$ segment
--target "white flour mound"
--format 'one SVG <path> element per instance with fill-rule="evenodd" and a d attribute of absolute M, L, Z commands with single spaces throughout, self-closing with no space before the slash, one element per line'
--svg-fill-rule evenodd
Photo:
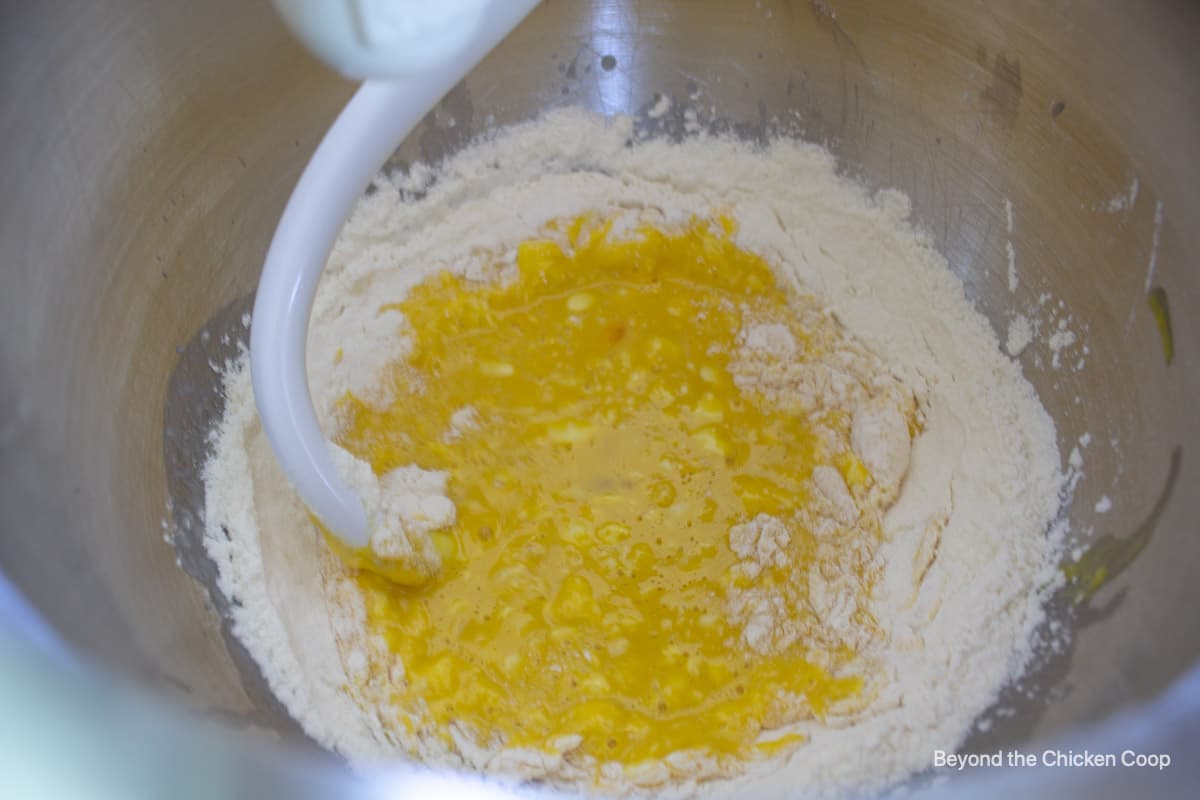
<path fill-rule="evenodd" d="M 632 209 L 666 227 L 721 213 L 737 220 L 736 244 L 765 258 L 800 292 L 814 295 L 916 395 L 926 428 L 915 440 L 898 498 L 886 515 L 872 610 L 887 642 L 881 654 L 887 684 L 852 717 L 805 724 L 810 742 L 780 760 L 751 765 L 747 774 L 727 781 L 667 783 L 653 793 L 772 796 L 804 790 L 818 794 L 879 790 L 928 766 L 936 749 L 955 750 L 1002 687 L 1020 675 L 1030 659 L 1046 596 L 1056 587 L 1059 542 L 1048 531 L 1059 508 L 1063 481 L 1052 421 L 984 318 L 965 299 L 961 283 L 908 219 L 909 200 L 895 190 L 875 193 L 837 175 L 833 156 L 816 146 L 780 139 L 764 149 L 704 136 L 677 144 L 654 141 L 627 146 L 633 132 L 629 120 L 604 121 L 579 111 L 561 111 L 469 148 L 436 170 L 425 170 L 427 193 L 417 201 L 383 177 L 376 193 L 364 198 L 339 238 L 318 293 L 309 340 L 309 372 L 321 421 L 332 432 L 334 404 L 347 389 L 376 402 L 388 398 L 380 371 L 403 357 L 411 346 L 400 313 L 379 309 L 442 269 L 495 280 L 496 260 L 555 218 Z M 321 577 L 336 567 L 275 463 L 255 413 L 245 360 L 226 377 L 227 407 L 207 470 L 207 545 L 220 570 L 220 589 L 233 601 L 235 632 L 258 662 L 275 693 L 313 738 L 359 764 L 431 750 L 398 737 L 343 689 L 349 682 L 374 680 L 361 653 L 345 646 L 363 626 L 361 601 L 352 590 L 331 598 Z M 518 762 L 515 772 L 555 782 L 552 768 Z"/>

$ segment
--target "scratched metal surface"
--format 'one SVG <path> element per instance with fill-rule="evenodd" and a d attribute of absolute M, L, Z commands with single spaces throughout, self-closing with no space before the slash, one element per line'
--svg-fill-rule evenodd
<path fill-rule="evenodd" d="M 681 135 L 689 112 L 704 126 L 752 139 L 785 132 L 829 145 L 847 172 L 874 186 L 900 188 L 975 302 L 999 329 L 1045 294 L 1062 298 L 1091 351 L 1082 370 L 1054 370 L 1044 346 L 1026 350 L 1021 364 L 1058 423 L 1064 454 L 1086 431 L 1093 439 L 1069 519 L 1113 577 L 1094 594 L 1064 593 L 1057 613 L 1077 629 L 1069 652 L 1040 666 L 1032 693 L 1004 699 L 1014 711 L 968 745 L 976 750 L 1053 735 L 1157 696 L 1200 655 L 1200 628 L 1186 611 L 1200 603 L 1200 499 L 1184 489 L 1198 481 L 1200 367 L 1197 331 L 1200 161 L 1193 154 L 1200 137 L 1200 10 L 1186 3 L 1054 5 L 1034 2 L 777 2 L 549 0 L 457 88 L 398 151 L 392 167 L 439 159 L 490 127 L 526 119 L 553 105 L 581 104 L 606 113 L 642 114 L 664 93 L 675 102 L 666 118 L 639 122 L 665 135 Z M 5 250 L 0 313 L 0 567 L 59 633 L 102 672 L 231 725 L 263 730 L 303 747 L 304 741 L 230 637 L 221 598 L 195 537 L 204 506 L 195 477 L 217 403 L 207 361 L 224 357 L 244 333 L 239 321 L 276 219 L 298 172 L 352 87 L 330 76 L 289 41 L 265 4 L 109 0 L 47 4 L 12 1 L 0 8 L 0 120 L 6 188 L 0 231 Z M 1168 363 L 1149 294 L 1169 301 L 1174 351 Z M 1006 244 L 1017 253 L 1020 286 L 1008 292 Z M 169 495 L 174 543 L 164 542 L 161 524 Z M 1104 494 L 1115 502 L 1107 515 L 1093 509 Z M 1007 231 L 1005 199 L 1014 206 L 1015 230 Z"/>

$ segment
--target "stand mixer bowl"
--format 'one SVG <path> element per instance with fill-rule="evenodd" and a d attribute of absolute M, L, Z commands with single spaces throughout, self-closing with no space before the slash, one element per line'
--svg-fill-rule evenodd
<path fill-rule="evenodd" d="M 1085 471 L 1069 510 L 1082 577 L 1055 612 L 1075 628 L 1072 644 L 1001 701 L 1011 712 L 965 745 L 979 752 L 1016 747 L 1039 754 L 1049 740 L 1090 748 L 1158 747 L 1176 755 L 1168 771 L 1000 770 L 957 778 L 940 791 L 1078 791 L 1101 797 L 1187 786 L 1200 769 L 1184 757 L 1200 742 L 1200 630 L 1191 611 L 1200 605 L 1200 497 L 1185 490 L 1200 481 L 1199 393 L 1200 221 L 1200 49 L 1200 9 L 1185 3 L 1094 4 L 1080 10 L 1051 4 L 765 0 L 751 5 L 708 0 L 547 0 L 449 94 L 398 150 L 391 165 L 438 161 L 482 132 L 564 104 L 635 116 L 647 130 L 673 137 L 696 125 L 759 140 L 781 130 L 830 146 L 847 174 L 909 194 L 915 215 L 1002 337 L 1015 313 L 1061 301 L 1089 350 L 1083 366 L 1058 365 L 1042 342 L 1022 353 L 1021 364 L 1056 422 L 1063 458 L 1085 436 Z M 319 139 L 353 91 L 292 42 L 267 3 L 71 0 L 60 3 L 9 3 L 0 13 L 0 125 L 5 193 L 0 229 L 5 254 L 0 299 L 0 567 L 15 591 L 2 604 L 10 630 L 22 618 L 42 634 L 5 633 L 0 689 L 23 736 L 1 739 L 12 763 L 89 781 L 124 780 L 124 797 L 160 784 L 190 794 L 405 795 L 449 780 L 402 764 L 363 781 L 313 745 L 290 719 L 230 632 L 213 568 L 200 544 L 205 436 L 222 409 L 214 365 L 237 352 L 267 245 L 291 188 Z M 62 742 L 120 769 L 64 768 Z M 1016 251 L 1020 285 L 1008 290 L 1008 241 Z M 662 94 L 673 100 L 665 116 L 647 114 Z M 1017 221 L 1008 233 L 1006 200 Z"/>

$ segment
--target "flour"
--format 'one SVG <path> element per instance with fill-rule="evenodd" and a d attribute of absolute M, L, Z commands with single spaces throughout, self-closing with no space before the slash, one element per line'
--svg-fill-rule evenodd
<path fill-rule="evenodd" d="M 1016 263 L 1016 253 L 1012 238 L 1014 230 L 1014 209 L 1010 199 L 1005 200 L 1007 238 L 1005 246 L 1007 261 L 1007 283 L 1009 292 L 1014 294 L 1019 286 L 1019 280 Z"/>
<path fill-rule="evenodd" d="M 778 323 L 760 323 L 751 325 L 743 331 L 740 338 L 742 347 L 754 354 L 763 354 L 782 361 L 790 360 L 795 354 L 797 347 L 792 333 L 785 325 Z"/>
<path fill-rule="evenodd" d="M 1005 344 L 1008 354 L 1014 358 L 1021 355 L 1032 342 L 1034 337 L 1033 327 L 1028 317 L 1018 314 L 1010 321 Z"/>
<path fill-rule="evenodd" d="M 456 514 L 455 506 L 446 496 L 447 473 L 424 470 L 414 466 L 403 466 L 380 476 L 375 475 L 370 465 L 336 446 L 331 446 L 338 471 L 359 496 L 367 515 L 370 547 L 374 554 L 403 569 L 417 584 L 436 575 L 441 566 L 441 559 L 429 534 L 453 524 Z"/>
<path fill-rule="evenodd" d="M 1075 344 L 1077 340 L 1076 334 L 1066 326 L 1066 320 L 1060 320 L 1059 326 L 1047 339 L 1047 345 L 1051 352 L 1051 366 L 1056 369 L 1061 366 L 1063 351 Z"/>
<path fill-rule="evenodd" d="M 478 280 L 503 281 L 516 246 L 555 218 L 637 209 L 664 227 L 683 225 L 694 215 L 726 215 L 737 222 L 737 246 L 763 256 L 799 294 L 820 299 L 797 309 L 798 315 L 833 315 L 855 338 L 817 369 L 764 369 L 763 355 L 787 353 L 789 345 L 769 321 L 743 332 L 743 352 L 729 364 L 736 381 L 798 404 L 836 401 L 864 411 L 851 425 L 858 457 L 886 480 L 889 504 L 879 520 L 881 542 L 868 566 L 881 576 L 868 597 L 837 585 L 845 576 L 812 574 L 803 590 L 830 631 L 860 630 L 864 674 L 876 676 L 858 702 L 793 727 L 808 742 L 787 758 L 751 763 L 743 775 L 725 776 L 685 753 L 626 772 L 606 766 L 600 777 L 606 791 L 783 797 L 801 786 L 815 793 L 880 790 L 926 767 L 935 749 L 955 750 L 1004 685 L 1019 676 L 1031 657 L 1034 631 L 1044 619 L 1043 604 L 1060 579 L 1055 564 L 1061 542 L 1047 533 L 1060 505 L 1063 482 L 1052 421 L 984 318 L 966 302 L 961 284 L 923 235 L 908 222 L 909 200 L 894 190 L 872 193 L 837 175 L 833 158 L 820 147 L 784 140 L 761 149 L 703 135 L 677 144 L 651 140 L 629 148 L 630 121 L 601 122 L 578 111 L 561 111 L 468 149 L 422 178 L 423 199 L 402 202 L 402 187 L 383 176 L 344 228 L 320 284 L 309 335 L 308 368 L 319 418 L 327 431 L 336 430 L 336 402 L 348 391 L 379 404 L 407 385 L 401 362 L 411 347 L 403 315 L 382 308 L 437 271 L 451 271 Z M 449 744 L 390 722 L 385 686 L 403 676 L 403 665 L 374 670 L 382 643 L 365 634 L 361 602 L 275 464 L 255 415 L 248 374 L 242 365 L 226 375 L 227 408 L 206 473 L 207 546 L 220 570 L 220 588 L 233 602 L 233 626 L 282 702 L 312 737 L 359 765 L 414 753 L 429 763 L 467 767 L 576 787 L 592 778 L 571 765 L 569 737 L 550 753 L 480 748 L 460 736 Z M 813 475 L 816 512 L 826 518 L 831 549 L 853 514 L 832 475 Z M 427 513 L 416 527 L 448 519 L 435 475 L 408 472 L 394 478 Z M 778 531 L 769 518 L 738 534 L 735 547 L 769 562 Z M 841 623 L 860 602 L 875 620 L 871 630 Z M 906 413 L 921 421 L 919 436 L 898 438 Z"/>
<path fill-rule="evenodd" d="M 666 115 L 670 110 L 672 103 L 669 96 L 665 94 L 660 94 L 652 107 L 647 112 L 647 116 L 651 119 L 658 119 Z"/>
<path fill-rule="evenodd" d="M 1155 210 L 1151 246 L 1144 286 L 1144 291 L 1149 292 L 1153 285 L 1155 274 L 1163 221 L 1163 205 L 1160 200 L 1156 205 Z"/>
<path fill-rule="evenodd" d="M 851 442 L 855 452 L 874 477 L 885 502 L 890 502 L 898 494 L 902 480 L 909 465 L 911 443 L 908 431 L 908 421 L 899 403 L 893 398 L 875 397 L 855 408 L 851 426 Z"/>
<path fill-rule="evenodd" d="M 1110 213 L 1124 212 L 1133 209 L 1136 202 L 1139 190 L 1139 180 L 1137 176 L 1134 176 L 1126 192 L 1112 197 L 1104 209 Z"/>
<path fill-rule="evenodd" d="M 795 605 L 779 590 L 756 590 L 735 592 L 730 603 L 730 615 L 740 623 L 743 641 L 753 650 L 761 654 L 785 649 L 801 635 L 801 631 L 792 618 Z M 760 514 L 749 522 L 733 526 L 729 533 L 729 546 L 742 560 L 740 566 L 743 575 L 750 579 L 756 578 L 764 569 L 784 567 L 787 562 L 787 549 L 790 537 L 787 527 L 781 520 L 766 514 Z"/>
<path fill-rule="evenodd" d="M 477 410 L 471 406 L 466 406 L 452 413 L 450 420 L 450 427 L 443 436 L 443 441 L 450 442 L 458 440 L 469 431 L 479 430 L 480 420 Z"/>
<path fill-rule="evenodd" d="M 840 668 L 833 656 L 839 647 L 865 653 L 878 644 L 877 631 L 856 621 L 874 616 L 863 583 L 877 549 L 883 515 L 896 498 L 910 461 L 910 424 L 920 425 L 912 390 L 891 374 L 881 360 L 846 332 L 837 320 L 807 297 L 794 299 L 790 314 L 799 319 L 811 354 L 801 358 L 801 349 L 787 324 L 753 319 L 741 330 L 730 370 L 739 389 L 764 395 L 774 404 L 814 418 L 814 412 L 850 414 L 848 438 L 817 422 L 814 430 L 830 453 L 850 448 L 875 478 L 870 490 L 856 497 L 840 471 L 826 464 L 814 467 L 807 491 L 810 500 L 797 506 L 787 521 L 763 514 L 729 530 L 729 548 L 741 558 L 728 604 L 730 615 L 740 624 L 745 645 L 759 654 L 778 653 L 800 639 L 807 643 L 809 659 L 832 671 Z M 817 537 L 805 580 L 763 580 L 761 573 L 787 564 L 788 521 Z M 871 684 L 874 679 L 871 666 L 863 666 L 859 676 Z"/>

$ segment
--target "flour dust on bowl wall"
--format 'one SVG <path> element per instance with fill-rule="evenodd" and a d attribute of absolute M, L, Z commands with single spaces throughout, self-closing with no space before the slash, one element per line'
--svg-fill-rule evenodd
<path fill-rule="evenodd" d="M 90 746 L 120 749 L 53 771 L 59 777 L 133 757 L 191 788 L 190 769 L 252 787 L 246 794 L 375 796 L 485 781 L 499 793 L 622 796 L 836 796 L 908 791 L 977 796 L 1172 796 L 1195 780 L 1200 635 L 1188 610 L 1199 604 L 1196 475 L 1200 221 L 1199 10 L 1172 4 L 1070 8 L 1031 4 L 547 0 L 431 112 L 375 178 L 341 231 L 319 286 L 307 342 L 307 373 L 321 427 L 370 516 L 370 547 L 349 553 L 317 525 L 276 464 L 255 407 L 246 349 L 256 282 L 280 211 L 314 147 L 353 92 L 291 40 L 268 4 L 101 2 L 23 5 L 0 25 L 12 93 L 0 93 L 11 202 L 0 219 L 8 259 L 0 302 L 0 568 L 81 659 L 85 691 L 39 694 L 12 682 L 14 714 L 97 722 Z M 11 741 L 26 766 L 47 725 L 22 725 Z M 93 705 L 115 684 L 132 684 L 105 717 Z M 162 721 L 161 735 L 134 737 L 136 720 Z"/>

